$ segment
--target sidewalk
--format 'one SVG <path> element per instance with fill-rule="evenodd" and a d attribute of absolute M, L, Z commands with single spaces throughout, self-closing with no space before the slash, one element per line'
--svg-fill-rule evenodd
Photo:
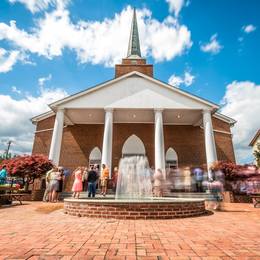
<path fill-rule="evenodd" d="M 136 259 L 144 260 L 187 259 L 260 259 L 260 209 L 253 208 L 252 204 L 224 204 L 224 211 L 216 212 L 211 215 L 201 217 L 169 220 L 135 220 L 92 219 L 69 216 L 62 213 L 62 204 L 50 204 L 39 202 L 28 202 L 27 205 L 17 206 L 0 209 L 1 222 L 0 227 L 0 259 L 99 259 L 124 260 Z M 56 206 L 56 210 L 51 208 Z"/>

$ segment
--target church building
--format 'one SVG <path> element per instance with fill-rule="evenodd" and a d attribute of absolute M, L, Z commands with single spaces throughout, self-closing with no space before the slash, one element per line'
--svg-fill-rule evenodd
<path fill-rule="evenodd" d="M 146 155 L 150 166 L 164 170 L 168 167 L 196 167 L 204 165 L 210 166 L 214 161 L 221 160 L 235 161 L 231 129 L 236 121 L 218 112 L 219 105 L 161 81 L 153 77 L 153 64 L 146 64 L 146 60 L 141 55 L 136 14 L 134 10 L 130 36 L 127 57 L 122 59 L 121 64 L 115 65 L 115 78 L 57 101 L 49 105 L 50 111 L 32 118 L 32 122 L 36 125 L 35 136 L 32 153 L 48 155 L 51 160 L 56 164 L 72 170 L 79 166 L 87 166 L 94 163 L 105 163 L 110 169 L 110 173 L 113 168 L 119 164 L 120 158 L 131 155 Z"/>

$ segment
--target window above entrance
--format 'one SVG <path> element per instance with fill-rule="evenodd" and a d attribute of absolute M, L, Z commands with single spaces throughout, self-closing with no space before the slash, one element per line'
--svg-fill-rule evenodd
<path fill-rule="evenodd" d="M 145 148 L 143 143 L 141 139 L 135 135 L 131 135 L 125 142 L 122 149 L 122 156 L 125 157 L 123 156 L 141 155 L 145 155 Z"/>

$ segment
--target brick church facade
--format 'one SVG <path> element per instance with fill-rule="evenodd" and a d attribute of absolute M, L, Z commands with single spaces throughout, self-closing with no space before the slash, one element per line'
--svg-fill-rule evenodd
<path fill-rule="evenodd" d="M 147 155 L 150 166 L 165 170 L 171 163 L 181 167 L 194 167 L 204 165 L 210 166 L 215 160 L 222 160 L 235 161 L 232 139 L 231 128 L 234 124 L 234 120 L 218 112 L 219 106 L 211 102 L 183 91 L 180 89 L 153 78 L 153 65 L 147 64 L 145 59 L 141 57 L 136 17 L 134 12 L 129 43 L 128 54 L 121 64 L 115 65 L 115 78 L 99 85 L 50 104 L 51 111 L 35 117 L 31 120 L 36 126 L 35 136 L 32 153 L 46 154 L 56 164 L 72 170 L 78 166 L 87 166 L 91 163 L 105 163 L 111 170 L 118 165 L 122 156 L 137 154 Z"/>

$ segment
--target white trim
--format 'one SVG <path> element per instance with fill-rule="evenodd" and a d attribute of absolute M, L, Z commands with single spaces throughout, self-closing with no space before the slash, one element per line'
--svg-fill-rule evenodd
<path fill-rule="evenodd" d="M 46 129 L 35 131 L 35 134 L 48 131 L 53 131 L 54 128 L 48 128 L 50 129 Z"/>
<path fill-rule="evenodd" d="M 39 115 L 36 116 L 30 119 L 33 124 L 37 123 L 38 122 L 48 118 L 55 115 L 55 112 L 51 110 L 49 111 L 48 111 Z"/>
<path fill-rule="evenodd" d="M 213 129 L 214 132 L 220 133 L 227 134 L 232 136 L 232 133 L 230 132 L 219 130 L 217 130 Z"/>
<path fill-rule="evenodd" d="M 53 131 L 54 128 L 48 128 L 50 129 L 46 129 L 35 131 L 34 134 L 41 133 L 42 132 Z M 63 129 L 67 127 L 67 126 L 66 124 L 63 128 Z"/>
<path fill-rule="evenodd" d="M 72 125 L 104 125 L 104 122 L 77 122 L 79 123 L 75 123 Z"/>
<path fill-rule="evenodd" d="M 221 133 L 229 135 L 233 136 L 232 135 L 232 133 L 230 132 L 220 130 L 214 129 L 213 130 L 214 132 Z M 204 127 L 202 126 L 199 127 L 204 130 Z"/>
<path fill-rule="evenodd" d="M 233 126 L 237 121 L 232 118 L 229 117 L 218 112 L 216 112 L 213 114 L 213 118 L 214 117 L 230 124 Z"/>

